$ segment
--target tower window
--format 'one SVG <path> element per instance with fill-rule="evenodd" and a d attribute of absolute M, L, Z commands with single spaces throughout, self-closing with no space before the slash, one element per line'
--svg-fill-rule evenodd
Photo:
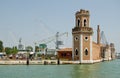
<path fill-rule="evenodd" d="M 86 18 L 84 21 L 84 26 L 88 25 L 87 24 Z"/>
<path fill-rule="evenodd" d="M 78 55 L 78 51 L 79 50 L 75 49 L 75 55 Z"/>
<path fill-rule="evenodd" d="M 78 18 L 78 28 L 80 25 L 80 20 Z"/>
<path fill-rule="evenodd" d="M 85 49 L 85 55 L 88 55 L 88 49 Z"/>
<path fill-rule="evenodd" d="M 79 38 L 78 37 L 77 35 L 75 38 L 75 39 L 77 42 Z"/>
<path fill-rule="evenodd" d="M 88 37 L 87 36 L 84 38 L 87 42 L 88 41 Z"/>

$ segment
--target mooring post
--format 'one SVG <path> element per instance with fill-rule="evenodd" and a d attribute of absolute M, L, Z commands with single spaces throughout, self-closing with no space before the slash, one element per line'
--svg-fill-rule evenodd
<path fill-rule="evenodd" d="M 57 63 L 59 66 L 60 62 L 59 58 L 58 57 Z"/>
<path fill-rule="evenodd" d="M 29 65 L 29 58 L 27 58 L 26 65 Z"/>

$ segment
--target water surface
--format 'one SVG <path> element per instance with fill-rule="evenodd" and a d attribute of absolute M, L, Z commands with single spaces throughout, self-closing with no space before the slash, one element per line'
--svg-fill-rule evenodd
<path fill-rule="evenodd" d="M 110 61 L 104 62 L 93 64 L 76 65 L 28 65 L 30 66 L 22 65 L 0 65 L 0 78 L 120 78 L 120 60 L 113 60 L 115 61 Z"/>

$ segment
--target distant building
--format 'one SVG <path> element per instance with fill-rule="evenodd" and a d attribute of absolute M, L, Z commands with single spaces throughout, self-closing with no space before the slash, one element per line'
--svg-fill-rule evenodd
<path fill-rule="evenodd" d="M 24 47 L 21 42 L 22 42 L 22 41 L 21 37 L 19 40 L 18 49 L 19 51 L 24 50 Z"/>
<path fill-rule="evenodd" d="M 103 54 L 103 60 L 111 60 L 112 59 L 111 55 L 112 57 L 111 52 L 111 47 L 108 45 L 104 46 L 102 46 L 101 49 L 103 51 L 101 51 Z"/>
<path fill-rule="evenodd" d="M 52 56 L 56 55 L 56 49 L 52 49 L 44 48 L 46 49 L 42 49 L 38 52 L 36 53 L 39 54 L 44 55 L 48 55 Z"/>
<path fill-rule="evenodd" d="M 113 59 L 117 58 L 114 56 L 116 56 L 115 52 L 115 48 L 114 43 L 112 43 L 110 44 L 111 50 L 111 58 Z"/>
<path fill-rule="evenodd" d="M 62 59 L 65 60 L 72 60 L 72 48 L 65 48 L 61 49 L 57 51 L 58 55 L 58 58 L 62 60 Z"/>
<path fill-rule="evenodd" d="M 47 55 L 55 55 L 56 51 L 56 49 L 47 49 L 46 52 Z"/>

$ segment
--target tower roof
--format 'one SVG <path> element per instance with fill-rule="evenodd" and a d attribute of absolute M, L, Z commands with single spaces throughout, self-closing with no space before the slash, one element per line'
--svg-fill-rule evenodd
<path fill-rule="evenodd" d="M 63 51 L 61 52 L 66 51 L 72 51 L 72 48 L 65 48 L 58 50 L 60 52 Z"/>
<path fill-rule="evenodd" d="M 89 11 L 88 10 L 80 9 L 80 11 L 78 11 L 77 10 L 76 15 L 89 15 Z"/>

